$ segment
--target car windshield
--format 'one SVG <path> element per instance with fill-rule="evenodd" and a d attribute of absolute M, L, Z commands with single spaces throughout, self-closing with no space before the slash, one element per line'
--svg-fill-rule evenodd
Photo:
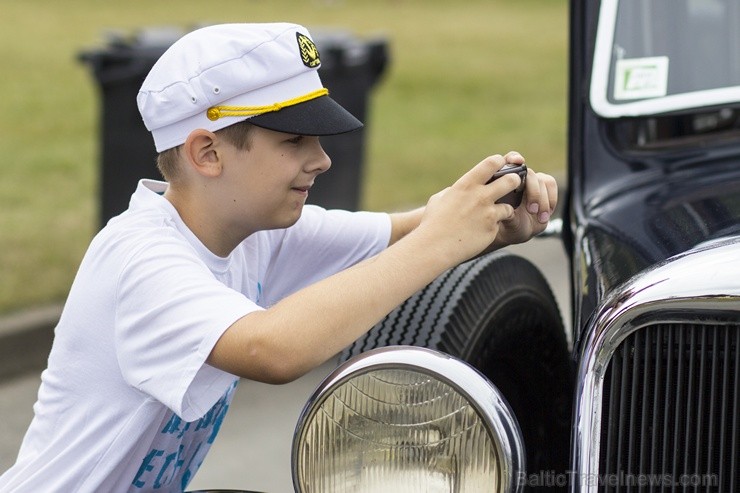
<path fill-rule="evenodd" d="M 642 116 L 662 114 L 677 110 L 740 103 L 740 0 L 603 0 L 598 25 L 590 94 L 591 104 L 596 113 L 604 117 Z"/>

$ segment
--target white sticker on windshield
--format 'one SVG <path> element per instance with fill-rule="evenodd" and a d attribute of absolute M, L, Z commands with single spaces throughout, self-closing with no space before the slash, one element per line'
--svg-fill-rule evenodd
<path fill-rule="evenodd" d="M 652 57 L 617 60 L 615 70 L 614 100 L 625 100 L 664 97 L 667 92 L 668 68 L 669 57 Z"/>

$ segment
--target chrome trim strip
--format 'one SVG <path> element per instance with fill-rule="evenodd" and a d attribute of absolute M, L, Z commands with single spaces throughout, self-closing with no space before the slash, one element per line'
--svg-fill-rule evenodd
<path fill-rule="evenodd" d="M 598 485 L 599 444 L 601 429 L 601 394 L 605 372 L 612 355 L 624 339 L 637 330 L 653 323 L 701 321 L 707 323 L 707 317 L 714 313 L 718 318 L 722 313 L 740 317 L 740 236 L 709 243 L 670 259 L 637 275 L 612 293 L 597 309 L 586 330 L 586 337 L 581 346 L 576 384 L 576 400 L 574 410 L 572 469 L 575 473 L 571 482 L 571 492 L 596 492 Z"/>
<path fill-rule="evenodd" d="M 325 396 L 337 386 L 356 375 L 374 370 L 392 368 L 408 368 L 431 375 L 451 385 L 467 397 L 476 408 L 490 429 L 494 431 L 493 439 L 504 462 L 502 469 L 504 473 L 504 492 L 513 493 L 523 492 L 524 484 L 521 477 L 525 470 L 525 455 L 524 444 L 520 429 L 511 409 L 496 387 L 484 376 L 467 363 L 441 352 L 419 347 L 407 346 L 390 346 L 365 352 L 346 362 L 334 370 L 317 388 L 307 402 L 298 420 L 293 442 L 291 464 L 294 489 L 298 492 L 297 450 L 302 437 L 304 426 L 314 407 L 323 402 Z"/>

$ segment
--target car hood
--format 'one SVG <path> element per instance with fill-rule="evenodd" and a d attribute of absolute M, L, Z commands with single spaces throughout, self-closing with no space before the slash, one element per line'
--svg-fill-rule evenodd
<path fill-rule="evenodd" d="M 584 210 L 585 216 L 578 239 L 581 255 L 574 266 L 579 272 L 577 277 L 579 283 L 577 307 L 582 322 L 588 317 L 604 296 L 639 272 L 654 264 L 686 251 L 705 241 L 740 234 L 740 161 L 720 165 L 713 164 L 710 174 L 699 165 L 666 174 L 662 170 L 648 169 L 621 182 L 611 182 L 608 187 L 591 195 Z"/>

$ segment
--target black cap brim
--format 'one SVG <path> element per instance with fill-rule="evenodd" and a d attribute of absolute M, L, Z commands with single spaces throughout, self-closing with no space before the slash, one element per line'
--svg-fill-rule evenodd
<path fill-rule="evenodd" d="M 324 95 L 295 105 L 285 107 L 277 111 L 265 113 L 250 118 L 246 121 L 260 127 L 286 133 L 298 135 L 321 136 L 335 135 L 350 132 L 362 128 L 363 124 L 339 104 L 328 96 Z"/>

